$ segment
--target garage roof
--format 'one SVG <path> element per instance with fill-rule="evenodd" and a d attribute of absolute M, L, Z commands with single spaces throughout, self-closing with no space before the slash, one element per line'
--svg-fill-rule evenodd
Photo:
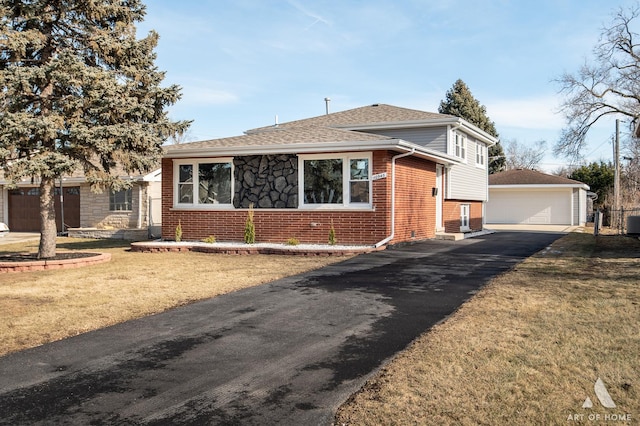
<path fill-rule="evenodd" d="M 550 175 L 533 170 L 523 169 L 514 169 L 489 175 L 489 186 L 504 185 L 557 185 L 577 187 L 584 187 L 588 188 L 588 186 L 582 182 L 555 175 Z"/>

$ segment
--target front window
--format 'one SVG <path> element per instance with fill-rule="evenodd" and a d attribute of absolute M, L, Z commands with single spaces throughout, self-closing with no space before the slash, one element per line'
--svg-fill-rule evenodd
<path fill-rule="evenodd" d="M 199 162 L 182 162 L 176 165 L 176 184 L 175 188 L 176 194 L 176 204 L 180 205 L 201 206 L 213 205 L 228 206 L 232 204 L 232 165 L 231 161 L 221 160 L 216 159 Z"/>
<path fill-rule="evenodd" d="M 329 206 L 357 207 L 369 206 L 371 198 L 371 159 L 369 155 L 355 154 L 327 156 L 313 155 L 300 157 L 302 172 L 301 192 L 302 206 L 316 207 Z"/>
<path fill-rule="evenodd" d="M 193 204 L 193 164 L 185 164 L 179 166 L 179 172 L 178 195 L 178 203 L 183 204 Z"/>
<path fill-rule="evenodd" d="M 122 190 L 118 191 L 111 191 L 109 201 L 109 211 L 132 211 L 132 188 Z"/>
<path fill-rule="evenodd" d="M 304 204 L 343 204 L 343 163 L 342 159 L 320 159 L 304 161 Z"/>
<path fill-rule="evenodd" d="M 198 165 L 199 199 L 199 204 L 231 204 L 231 163 L 205 163 Z"/>
<path fill-rule="evenodd" d="M 369 203 L 369 163 L 368 159 L 350 159 L 350 203 Z"/>

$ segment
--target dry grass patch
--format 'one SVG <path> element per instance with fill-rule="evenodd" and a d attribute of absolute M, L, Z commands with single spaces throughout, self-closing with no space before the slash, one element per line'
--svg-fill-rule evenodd
<path fill-rule="evenodd" d="M 362 425 L 454 424 L 459 425 L 536 424 L 598 424 L 613 415 L 630 415 L 634 425 L 640 420 L 640 333 L 640 241 L 628 237 L 604 236 L 596 238 L 591 235 L 574 233 L 559 239 L 553 246 L 518 265 L 516 269 L 497 278 L 449 319 L 418 339 L 371 380 L 338 411 L 335 424 Z M 598 377 L 602 379 L 618 408 L 608 409 L 601 406 L 594 392 L 594 384 Z M 593 402 L 593 408 L 587 410 L 581 406 L 588 396 Z"/>
<path fill-rule="evenodd" d="M 263 255 L 245 256 L 193 253 L 129 253 L 127 243 L 116 241 L 73 239 L 59 239 L 58 249 L 107 252 L 112 254 L 112 260 L 107 263 L 76 269 L 0 275 L 0 355 L 38 345 L 162 311 L 191 302 L 254 286 L 337 262 L 346 258 Z M 0 253 L 24 251 L 37 251 L 37 242 L 33 243 L 0 246 Z"/>

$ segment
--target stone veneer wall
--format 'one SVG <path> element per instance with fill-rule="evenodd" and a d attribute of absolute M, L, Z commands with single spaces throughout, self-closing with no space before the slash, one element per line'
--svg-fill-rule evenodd
<path fill-rule="evenodd" d="M 298 208 L 298 160 L 296 155 L 255 155 L 255 156 L 234 157 L 235 181 L 234 208 L 248 208 L 252 203 L 255 208 Z"/>
<path fill-rule="evenodd" d="M 5 218 L 5 197 L 7 197 L 7 190 L 5 186 L 4 185 L 0 185 L 0 222 L 4 222 L 5 223 L 7 222 L 7 218 Z"/>
<path fill-rule="evenodd" d="M 109 211 L 109 189 L 105 190 L 101 193 L 93 193 L 87 183 L 80 186 L 80 209 L 81 213 L 80 228 L 111 228 L 118 229 L 137 228 L 138 224 L 138 211 L 140 202 L 139 192 L 143 191 L 142 202 L 143 214 L 141 227 L 146 227 L 148 220 L 148 210 L 147 206 L 148 202 L 146 194 L 146 184 L 142 184 L 135 183 L 132 188 L 132 211 Z"/>

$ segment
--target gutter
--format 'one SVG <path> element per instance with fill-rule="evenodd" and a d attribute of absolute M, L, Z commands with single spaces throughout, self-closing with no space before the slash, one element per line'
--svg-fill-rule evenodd
<path fill-rule="evenodd" d="M 391 234 L 387 237 L 374 245 L 377 249 L 383 245 L 386 244 L 394 238 L 395 234 L 395 189 L 396 177 L 395 170 L 396 160 L 405 157 L 410 156 L 415 154 L 415 147 L 409 152 L 403 153 L 392 157 L 392 178 L 391 201 Z"/>

